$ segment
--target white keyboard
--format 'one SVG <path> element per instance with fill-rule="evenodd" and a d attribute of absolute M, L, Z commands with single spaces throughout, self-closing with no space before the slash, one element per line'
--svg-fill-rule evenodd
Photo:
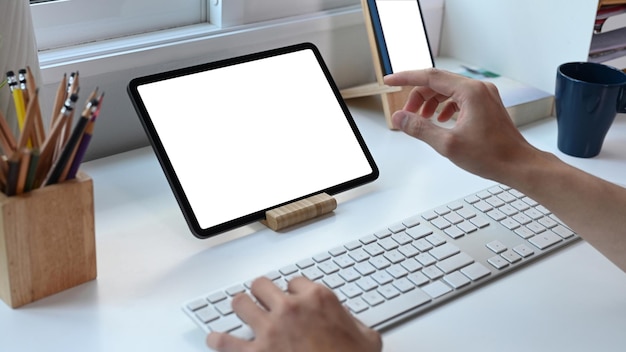
<path fill-rule="evenodd" d="M 579 237 L 556 218 L 544 207 L 516 190 L 498 185 L 448 204 L 403 220 L 356 240 L 266 274 L 278 286 L 285 289 L 288 280 L 295 276 L 304 276 L 331 288 L 353 315 L 370 327 L 380 330 L 452 298 L 574 241 Z M 230 303 L 233 296 L 248 291 L 252 278 L 248 282 L 240 283 L 196 297 L 183 304 L 183 311 L 205 332 L 215 331 L 226 332 L 245 339 L 253 339 L 253 331 L 233 313 Z"/>

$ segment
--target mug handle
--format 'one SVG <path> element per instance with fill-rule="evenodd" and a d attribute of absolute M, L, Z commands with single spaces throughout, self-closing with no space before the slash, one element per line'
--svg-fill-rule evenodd
<path fill-rule="evenodd" d="M 620 98 L 618 102 L 618 113 L 626 113 L 626 85 L 625 85 L 621 87 L 620 94 L 619 93 Z"/>

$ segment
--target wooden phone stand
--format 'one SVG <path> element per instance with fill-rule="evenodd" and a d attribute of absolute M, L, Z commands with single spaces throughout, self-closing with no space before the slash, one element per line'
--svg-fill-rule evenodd
<path fill-rule="evenodd" d="M 336 199 L 325 193 L 321 193 L 277 208 L 272 209 L 266 212 L 266 219 L 261 222 L 276 232 L 293 225 L 312 219 L 331 212 L 337 207 Z"/>
<path fill-rule="evenodd" d="M 382 64 L 378 53 L 378 49 L 368 4 L 366 0 L 361 0 L 365 23 L 376 77 L 376 82 L 349 88 L 341 90 L 342 99 L 348 99 L 376 95 L 380 94 L 385 118 L 388 128 L 393 129 L 391 117 L 394 112 L 402 109 L 413 87 L 408 86 L 402 87 L 391 87 L 384 84 L 383 79 Z"/>

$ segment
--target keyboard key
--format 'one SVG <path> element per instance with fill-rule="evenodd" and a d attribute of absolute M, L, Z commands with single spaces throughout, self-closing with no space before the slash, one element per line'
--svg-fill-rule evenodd
<path fill-rule="evenodd" d="M 501 254 L 502 257 L 510 263 L 515 263 L 521 260 L 522 258 L 520 255 L 515 252 L 511 250 L 507 250 L 506 252 L 502 253 Z"/>
<path fill-rule="evenodd" d="M 407 233 L 403 232 L 399 232 L 392 235 L 391 238 L 400 245 L 404 245 L 409 243 L 413 240 Z"/>
<path fill-rule="evenodd" d="M 398 263 L 404 260 L 405 259 L 404 255 L 397 250 L 391 250 L 384 254 L 384 257 L 394 264 Z"/>
<path fill-rule="evenodd" d="M 545 231 L 540 234 L 529 239 L 528 241 L 538 248 L 543 250 L 561 241 L 561 237 L 557 235 L 551 231 Z"/>
<path fill-rule="evenodd" d="M 483 228 L 489 226 L 489 224 L 490 224 L 488 220 L 484 219 L 481 217 L 478 217 L 470 219 L 470 222 L 479 228 Z"/>
<path fill-rule="evenodd" d="M 239 338 L 243 340 L 249 340 L 247 341 L 254 339 L 254 333 L 250 327 L 246 325 L 243 325 L 229 332 L 229 334 L 235 337 Z"/>
<path fill-rule="evenodd" d="M 376 291 L 371 291 L 363 294 L 361 297 L 367 304 L 371 306 L 375 306 L 384 302 L 385 300 L 381 294 Z"/>
<path fill-rule="evenodd" d="M 363 247 L 363 250 L 369 254 L 371 256 L 377 256 L 383 253 L 384 253 L 385 250 L 377 243 L 372 243 Z"/>
<path fill-rule="evenodd" d="M 402 254 L 407 258 L 409 258 L 419 254 L 419 250 L 416 248 L 411 244 L 407 244 L 398 248 L 398 251 Z"/>
<path fill-rule="evenodd" d="M 210 307 L 205 307 L 195 312 L 196 315 L 200 321 L 206 324 L 221 317 L 221 315 L 214 309 Z"/>
<path fill-rule="evenodd" d="M 503 243 L 497 240 L 495 240 L 486 244 L 487 248 L 488 248 L 492 251 L 497 254 L 504 252 L 507 248 Z"/>
<path fill-rule="evenodd" d="M 415 285 L 407 278 L 402 278 L 393 282 L 393 286 L 401 292 L 404 293 L 409 291 L 415 288 Z"/>
<path fill-rule="evenodd" d="M 364 292 L 369 291 L 379 286 L 378 285 L 371 277 L 363 277 L 355 282 Z"/>
<path fill-rule="evenodd" d="M 444 272 L 447 273 L 457 270 L 474 262 L 474 259 L 465 252 L 460 253 L 439 262 L 435 265 L 439 268 Z"/>
<path fill-rule="evenodd" d="M 414 258 L 419 261 L 423 266 L 426 266 L 434 264 L 436 261 L 436 259 L 429 254 L 427 253 L 423 253 L 419 255 Z"/>
<path fill-rule="evenodd" d="M 498 255 L 499 256 L 495 256 L 488 259 L 488 262 L 497 269 L 502 269 L 508 266 L 509 264 L 505 259 Z"/>
<path fill-rule="evenodd" d="M 296 264 L 300 269 L 304 269 L 308 267 L 312 266 L 316 263 L 310 258 L 307 258 L 296 263 Z"/>
<path fill-rule="evenodd" d="M 431 224 L 437 228 L 441 230 L 445 229 L 451 226 L 451 223 L 444 218 L 438 217 L 438 218 L 431 220 Z"/>
<path fill-rule="evenodd" d="M 228 315 L 232 313 L 234 313 L 233 312 L 230 299 L 226 300 L 223 300 L 215 304 L 214 305 L 215 309 L 221 314 L 224 315 Z"/>
<path fill-rule="evenodd" d="M 434 246 L 424 238 L 422 238 L 413 242 L 412 245 L 421 252 L 425 252 L 429 250 Z"/>
<path fill-rule="evenodd" d="M 413 216 L 402 221 L 403 224 L 408 228 L 410 228 L 419 225 L 421 221 L 421 218 L 418 216 Z"/>
<path fill-rule="evenodd" d="M 461 269 L 460 272 L 467 276 L 467 277 L 473 281 L 476 281 L 490 274 L 491 272 L 488 268 L 481 264 L 481 263 L 476 262 L 474 263 L 469 265 Z"/>
<path fill-rule="evenodd" d="M 567 228 L 561 225 L 559 225 L 554 228 L 551 230 L 561 237 L 565 239 L 567 239 L 575 235 L 574 232 L 573 232 Z"/>
<path fill-rule="evenodd" d="M 406 233 L 414 239 L 416 240 L 426 236 L 432 234 L 433 232 L 432 228 L 424 224 L 420 224 L 412 228 L 405 230 L 405 234 Z"/>
<path fill-rule="evenodd" d="M 429 278 L 425 276 L 422 272 L 417 272 L 407 276 L 407 279 L 417 286 L 421 286 L 429 282 L 430 280 Z"/>
<path fill-rule="evenodd" d="M 475 211 L 474 211 L 467 207 L 463 207 L 463 208 L 457 210 L 457 213 L 465 219 L 469 219 L 475 217 L 476 215 Z"/>
<path fill-rule="evenodd" d="M 234 314 L 233 314 L 226 317 L 224 317 L 209 324 L 208 325 L 211 331 L 218 332 L 229 332 L 233 330 L 242 326 L 241 320 Z"/>
<path fill-rule="evenodd" d="M 445 233 L 449 236 L 454 239 L 457 239 L 465 235 L 465 232 L 461 230 L 457 227 L 455 225 L 444 230 Z"/>
<path fill-rule="evenodd" d="M 322 279 L 322 282 L 328 287 L 332 289 L 336 289 L 346 283 L 345 282 L 338 274 L 333 274 L 327 276 Z"/>
<path fill-rule="evenodd" d="M 383 323 L 404 313 L 421 306 L 427 303 L 431 300 L 429 296 L 419 289 L 414 289 L 404 294 L 355 315 L 361 322 L 370 327 L 375 327 Z"/>
<path fill-rule="evenodd" d="M 411 258 L 406 260 L 401 263 L 401 266 L 407 270 L 409 272 L 414 272 L 422 268 L 423 266 L 422 264 L 418 262 L 415 258 Z"/>
<path fill-rule="evenodd" d="M 344 279 L 347 282 L 351 282 L 356 280 L 360 278 L 360 274 L 352 267 L 350 267 L 339 272 L 340 277 Z"/>
<path fill-rule="evenodd" d="M 534 252 L 532 249 L 524 244 L 521 244 L 513 248 L 514 251 L 520 255 L 520 256 L 525 257 L 531 256 Z"/>
<path fill-rule="evenodd" d="M 239 293 L 241 293 L 245 292 L 245 288 L 243 285 L 239 284 L 226 289 L 225 291 L 229 296 L 233 296 Z M 271 280 L 273 280 L 276 278 L 274 277 L 267 277 Z M 280 277 L 280 274 L 278 274 L 277 277 Z"/>
<path fill-rule="evenodd" d="M 458 271 L 454 272 L 444 276 L 443 280 L 455 289 L 457 289 L 467 285 L 472 281 Z"/>
<path fill-rule="evenodd" d="M 394 298 L 400 295 L 400 292 L 395 286 L 391 285 L 386 285 L 379 287 L 377 290 L 379 294 L 383 296 L 386 300 L 389 300 Z"/>
<path fill-rule="evenodd" d="M 206 299 L 200 298 L 202 299 L 197 299 L 187 304 L 187 308 L 191 310 L 191 311 L 195 311 L 208 305 L 208 301 Z"/>
<path fill-rule="evenodd" d="M 386 272 L 396 279 L 406 276 L 409 273 L 408 270 L 401 265 L 397 264 L 395 264 L 386 270 Z"/>
<path fill-rule="evenodd" d="M 368 309 L 369 305 L 360 297 L 358 297 L 347 301 L 345 304 L 350 310 L 352 312 L 355 314 L 360 313 Z"/>
<path fill-rule="evenodd" d="M 454 245 L 449 243 L 446 243 L 438 247 L 436 247 L 429 252 L 435 259 L 440 260 L 444 259 L 460 252 L 459 248 L 458 247 Z"/>
<path fill-rule="evenodd" d="M 429 279 L 434 280 L 439 278 L 443 276 L 444 273 L 438 268 L 434 265 L 432 265 L 422 269 L 422 273 L 428 277 Z"/>
<path fill-rule="evenodd" d="M 433 298 L 438 298 L 452 291 L 452 289 L 447 285 L 441 281 L 436 281 L 434 282 L 422 287 L 422 290 L 427 293 L 427 294 Z"/>
<path fill-rule="evenodd" d="M 405 228 L 404 224 L 400 223 L 396 223 L 396 224 L 390 226 L 389 229 L 392 233 L 393 234 L 401 232 L 405 230 Z"/>
<path fill-rule="evenodd" d="M 461 229 L 465 234 L 469 234 L 473 232 L 478 230 L 478 229 L 475 225 L 468 221 L 465 221 L 457 225 L 459 229 Z"/>
<path fill-rule="evenodd" d="M 370 257 L 368 253 L 361 248 L 348 252 L 348 256 L 358 263 L 366 260 Z"/>
<path fill-rule="evenodd" d="M 355 265 L 354 267 L 357 272 L 364 276 L 371 274 L 376 271 L 376 268 L 372 266 L 369 262 L 363 262 Z"/>
<path fill-rule="evenodd" d="M 386 268 L 390 266 L 391 262 L 382 255 L 380 255 L 370 259 L 369 263 L 373 265 L 377 270 L 381 270 Z"/>

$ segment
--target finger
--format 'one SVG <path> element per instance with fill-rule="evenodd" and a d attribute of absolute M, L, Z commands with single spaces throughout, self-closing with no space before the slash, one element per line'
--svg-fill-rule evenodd
<path fill-rule="evenodd" d="M 252 282 L 250 290 L 252 294 L 256 297 L 261 305 L 270 311 L 274 307 L 283 299 L 285 294 L 275 285 L 272 281 L 265 277 L 260 277 Z"/>
<path fill-rule="evenodd" d="M 423 86 L 428 87 L 439 93 L 452 98 L 458 87 L 459 83 L 471 79 L 466 77 L 453 73 L 444 70 L 440 70 L 435 68 L 430 69 L 406 71 L 392 74 L 384 77 L 384 84 L 392 86 Z"/>
<path fill-rule="evenodd" d="M 454 114 L 458 112 L 459 110 L 458 106 L 455 102 L 449 101 L 444 104 L 444 105 L 439 114 L 437 118 L 437 120 L 441 122 L 445 122 L 447 121 L 454 116 Z"/>
<path fill-rule="evenodd" d="M 260 306 L 253 301 L 251 297 L 245 294 L 239 294 L 234 297 L 231 303 L 232 307 L 234 311 L 240 318 L 254 329 L 258 326 L 265 324 L 267 312 L 263 310 Z"/>
<path fill-rule="evenodd" d="M 379 332 L 372 329 L 367 326 L 359 320 L 355 318 L 356 323 L 362 335 L 366 337 L 369 342 L 369 346 L 373 347 L 373 349 L 378 351 L 382 349 L 382 340 L 381 336 Z"/>
<path fill-rule="evenodd" d="M 250 342 L 248 341 L 242 340 L 226 333 L 210 332 L 207 337 L 206 342 L 207 346 L 212 349 L 221 352 L 226 352 L 243 351 Z"/>
<path fill-rule="evenodd" d="M 405 132 L 405 133 L 423 141 L 430 145 L 437 150 L 438 145 L 444 141 L 444 134 L 447 130 L 432 123 L 430 119 L 427 119 L 406 111 L 398 111 L 392 115 L 392 122 L 393 126 Z"/>

